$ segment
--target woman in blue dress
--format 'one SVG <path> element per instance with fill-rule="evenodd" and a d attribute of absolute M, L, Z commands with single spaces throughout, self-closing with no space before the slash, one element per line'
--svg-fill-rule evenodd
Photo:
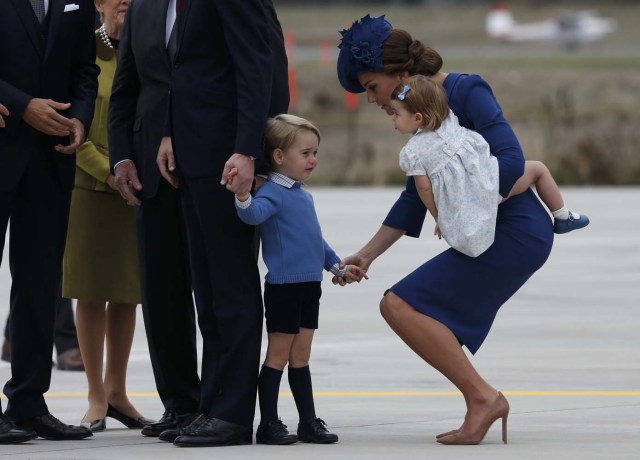
<path fill-rule="evenodd" d="M 389 289 L 379 304 L 382 316 L 398 336 L 417 354 L 451 381 L 464 395 L 467 411 L 460 428 L 438 435 L 436 440 L 443 444 L 479 444 L 494 421 L 502 419 L 502 436 L 505 443 L 509 405 L 505 397 L 478 374 L 460 346 L 465 345 L 474 355 L 488 334 L 498 309 L 547 261 L 553 242 L 553 227 L 550 217 L 534 193 L 531 189 L 499 205 L 494 243 L 480 256 L 472 258 L 450 248 L 428 261 Z M 505 198 L 524 170 L 524 157 L 516 136 L 504 117 L 490 87 L 480 76 L 442 72 L 442 59 L 436 51 L 413 39 L 408 32 L 394 28 L 383 17 L 373 18 L 367 15 L 342 32 L 337 72 L 341 85 L 351 93 L 366 92 L 368 100 L 391 114 L 390 97 L 394 88 L 409 76 L 421 74 L 432 78 L 445 87 L 451 109 L 462 126 L 476 131 L 484 137 L 499 164 L 499 192 Z M 414 179 L 409 177 L 404 190 L 389 212 L 381 227 L 367 244 L 355 254 L 344 259 L 343 263 L 357 265 L 365 269 L 403 235 L 419 237 L 427 211 L 416 190 Z"/>

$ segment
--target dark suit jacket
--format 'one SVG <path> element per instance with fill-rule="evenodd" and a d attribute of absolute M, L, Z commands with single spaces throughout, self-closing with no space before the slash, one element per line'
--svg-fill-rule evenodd
<path fill-rule="evenodd" d="M 267 21 L 270 45 L 273 57 L 273 67 L 271 97 L 270 105 L 268 115 L 271 117 L 279 114 L 288 112 L 290 98 L 288 76 L 288 61 L 284 44 L 283 32 L 273 4 L 273 0 L 263 0 L 264 5 L 267 16 Z"/>
<path fill-rule="evenodd" d="M 169 133 L 173 136 L 177 165 L 185 177 L 210 177 L 219 176 L 227 159 L 235 152 L 259 158 L 263 158 L 263 136 L 265 123 L 270 106 L 273 65 L 264 0 L 231 1 L 227 0 L 189 0 L 185 11 L 181 18 L 178 40 L 178 49 L 172 76 L 170 126 Z"/>
<path fill-rule="evenodd" d="M 22 119 L 25 108 L 32 98 L 42 98 L 71 103 L 71 108 L 64 113 L 66 117 L 79 119 L 88 131 L 93 116 L 95 99 L 97 94 L 97 77 L 99 70 L 95 63 L 95 42 L 93 26 L 95 8 L 91 0 L 50 0 L 48 19 L 43 27 L 38 22 L 28 0 L 2 0 L 0 6 L 0 101 L 11 111 L 6 120 L 6 127 L 0 131 L 0 187 L 7 189 L 12 188 L 20 178 L 28 163 L 29 155 L 25 153 L 43 141 L 50 147 L 59 143 L 68 143 L 68 139 L 47 138 L 26 124 Z M 61 154 L 49 149 L 61 183 L 68 188 L 72 188 L 75 169 L 75 156 Z M 79 5 L 78 9 L 64 12 L 66 3 Z M 42 33 L 48 29 L 48 35 Z"/>
<path fill-rule="evenodd" d="M 133 160 L 143 187 L 141 194 L 143 198 L 148 198 L 156 195 L 160 178 L 156 160 L 166 115 L 171 80 L 171 66 L 165 42 L 165 28 L 168 4 L 168 0 L 136 0 L 130 7 L 126 15 L 118 53 L 118 62 L 111 95 L 108 126 L 111 168 L 120 161 L 126 159 Z"/>

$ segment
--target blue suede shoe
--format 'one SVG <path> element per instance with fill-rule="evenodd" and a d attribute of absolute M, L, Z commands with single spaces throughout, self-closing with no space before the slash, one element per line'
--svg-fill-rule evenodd
<path fill-rule="evenodd" d="M 568 219 L 554 219 L 554 233 L 559 234 L 567 233 L 572 231 L 586 227 L 590 223 L 589 218 L 585 215 L 572 214 L 570 211 Z"/>

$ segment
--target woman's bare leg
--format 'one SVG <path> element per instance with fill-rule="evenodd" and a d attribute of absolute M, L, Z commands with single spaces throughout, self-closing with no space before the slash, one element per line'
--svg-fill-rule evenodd
<path fill-rule="evenodd" d="M 428 363 L 450 380 L 462 393 L 466 402 L 467 411 L 461 431 L 475 432 L 482 423 L 488 408 L 498 398 L 498 392 L 481 377 L 474 368 L 461 347 L 457 339 L 449 329 L 441 323 L 417 311 L 390 291 L 381 301 L 380 307 L 383 317 L 409 346 Z"/>
<path fill-rule="evenodd" d="M 107 360 L 104 384 L 108 402 L 119 411 L 133 418 L 141 417 L 141 415 L 130 402 L 126 393 L 126 379 L 128 363 L 135 330 L 137 304 L 109 302 L 107 309 L 107 326 L 106 330 Z"/>
<path fill-rule="evenodd" d="M 103 370 L 105 327 L 106 319 L 104 302 L 78 299 L 76 309 L 77 336 L 85 368 L 88 386 L 88 397 L 89 407 L 83 419 L 86 422 L 91 422 L 105 417 L 107 410 L 107 398 L 103 382 Z"/>

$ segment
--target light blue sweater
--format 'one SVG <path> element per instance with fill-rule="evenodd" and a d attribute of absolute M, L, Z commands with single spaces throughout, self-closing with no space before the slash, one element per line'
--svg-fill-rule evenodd
<path fill-rule="evenodd" d="M 296 283 L 322 280 L 324 269 L 330 271 L 341 260 L 323 238 L 311 194 L 301 188 L 301 184 L 285 176 L 275 173 L 270 173 L 268 182 L 261 186 L 256 195 L 245 202 L 236 201 L 236 208 L 241 221 L 251 225 L 260 225 L 263 259 L 268 269 L 265 279 L 272 284 Z"/>

